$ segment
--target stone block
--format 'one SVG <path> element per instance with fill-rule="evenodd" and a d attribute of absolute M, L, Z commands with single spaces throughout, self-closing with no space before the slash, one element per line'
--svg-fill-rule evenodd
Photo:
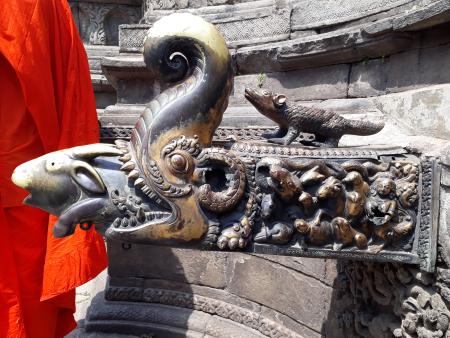
<path fill-rule="evenodd" d="M 287 257 L 270 255 L 254 254 L 258 257 L 274 263 L 272 264 L 278 264 L 306 275 L 317 279 L 321 281 L 326 281 L 326 260 L 318 258 L 298 257 Z"/>
<path fill-rule="evenodd" d="M 425 48 L 420 51 L 418 67 L 419 72 L 420 76 L 419 81 L 421 85 L 440 84 L 446 83 L 450 83 L 450 59 L 447 57 L 442 57 L 450 54 L 450 43 L 447 44 L 430 48 Z"/>
<path fill-rule="evenodd" d="M 419 67 L 420 61 L 419 59 L 420 55 L 419 49 L 399 53 L 391 56 L 385 66 L 386 68 L 385 72 L 387 73 L 386 88 L 387 93 L 392 92 L 406 91 L 407 90 L 416 88 L 420 86 L 420 80 L 421 76 Z"/>
<path fill-rule="evenodd" d="M 242 46 L 288 39 L 290 34 L 290 15 L 291 11 L 290 6 L 287 6 L 286 2 L 270 0 L 244 1 L 237 1 L 232 4 L 227 0 L 215 0 L 216 5 L 210 6 L 207 0 L 190 0 L 188 7 L 179 9 L 178 12 L 186 12 L 203 17 L 206 20 L 216 25 L 219 30 L 222 34 L 230 47 Z M 147 23 L 153 23 L 161 17 L 175 12 L 175 8 L 170 9 L 147 11 L 144 18 Z M 135 49 L 140 48 L 136 44 Z"/>
<path fill-rule="evenodd" d="M 232 127 L 242 127 L 243 125 L 247 127 L 258 126 L 275 126 L 275 123 L 271 120 L 265 117 L 260 113 L 252 106 L 247 105 L 245 106 L 235 106 L 230 104 L 230 105 L 225 112 L 222 121 L 221 126 Z M 243 100 L 240 97 L 239 100 Z"/>
<path fill-rule="evenodd" d="M 290 32 L 289 22 L 290 10 L 287 8 L 280 9 L 268 8 L 262 13 L 258 13 L 254 16 L 244 17 L 240 19 L 234 16 L 238 13 L 233 13 L 233 19 L 217 21 L 211 20 L 212 22 L 216 24 L 220 32 L 222 33 L 230 47 L 235 47 L 255 44 L 266 43 L 273 41 L 279 41 L 289 38 Z"/>
<path fill-rule="evenodd" d="M 296 39 L 306 37 L 313 35 L 317 35 L 317 32 L 313 30 L 303 30 L 299 31 L 291 31 L 290 37 L 289 37 L 292 41 L 292 39 Z"/>
<path fill-rule="evenodd" d="M 207 6 L 207 0 L 189 0 L 188 5 L 189 8 L 197 8 Z"/>
<path fill-rule="evenodd" d="M 255 88 L 262 83 L 262 87 L 276 93 L 284 93 L 291 101 L 319 100 L 335 98 L 345 98 L 347 94 L 347 82 L 349 69 L 349 65 L 337 65 L 335 66 L 330 66 L 313 69 L 308 69 L 285 72 L 278 72 L 236 76 L 235 80 L 233 93 L 230 99 L 230 105 L 244 105 L 249 103 L 244 96 L 244 91 L 246 87 L 251 87 Z"/>
<path fill-rule="evenodd" d="M 97 45 L 118 46 L 118 29 L 119 25 L 137 23 L 141 16 L 141 12 L 140 3 L 116 0 L 108 1 L 78 1 L 77 8 L 77 24 L 80 36 L 85 44 L 90 45 Z"/>
<path fill-rule="evenodd" d="M 350 119 L 363 119 L 373 121 L 385 120 L 385 127 L 377 134 L 366 136 L 345 135 L 341 140 L 340 146 L 353 146 L 386 144 L 412 148 L 430 155 L 438 156 L 446 147 L 450 146 L 448 116 L 448 93 L 450 85 L 444 84 L 396 93 L 388 94 L 375 97 L 343 99 L 332 99 L 314 103 L 314 106 L 335 111 Z"/>
<path fill-rule="evenodd" d="M 148 30 L 152 26 L 147 24 L 123 24 L 125 25 L 120 25 L 119 30 L 119 47 L 121 52 L 134 52 L 138 53 L 142 52 L 143 44 L 145 38 Z"/>
<path fill-rule="evenodd" d="M 316 279 L 312 278 L 280 265 L 276 265 L 269 261 L 255 256 L 244 256 L 242 257 L 235 257 L 230 261 L 228 274 L 229 278 L 227 289 L 230 292 L 241 297 L 257 302 L 264 306 L 269 307 L 293 319 L 315 331 L 320 332 L 322 324 L 328 312 L 328 304 L 332 293 L 332 289 Z"/>
<path fill-rule="evenodd" d="M 380 37 L 373 38 L 362 33 L 360 28 L 356 27 L 349 29 L 344 29 L 297 39 L 263 45 L 239 48 L 236 52 L 236 61 L 240 74 L 256 73 L 262 71 L 269 72 L 311 68 L 335 64 L 354 62 L 368 58 L 374 58 L 392 54 L 409 48 L 414 40 L 414 36 L 408 33 L 385 34 Z"/>
<path fill-rule="evenodd" d="M 245 326 L 235 322 L 216 316 L 212 316 L 208 322 L 205 331 L 206 337 L 235 338 L 261 338 L 268 337 L 263 335 L 257 331 Z"/>
<path fill-rule="evenodd" d="M 323 336 L 320 333 L 310 329 L 306 326 L 300 324 L 296 321 L 287 316 L 282 314 L 267 307 L 262 307 L 261 316 L 273 321 L 291 330 L 296 333 L 300 336 L 306 338 L 319 338 Z"/>
<path fill-rule="evenodd" d="M 449 117 L 450 95 L 450 85 L 439 85 L 410 91 L 382 96 L 374 99 L 374 102 L 385 115 L 389 119 L 401 125 L 403 130 L 410 135 L 425 135 L 443 139 L 450 139 L 450 121 Z"/>
<path fill-rule="evenodd" d="M 146 279 L 143 284 L 144 289 L 148 288 L 174 291 L 197 295 L 220 301 L 225 303 L 234 305 L 241 308 L 246 309 L 259 314 L 261 311 L 261 305 L 258 304 L 249 300 L 244 299 L 221 289 L 198 285 L 171 281 L 162 279 Z M 113 283 L 122 285 L 124 282 L 118 280 Z"/>
<path fill-rule="evenodd" d="M 370 14 L 366 16 L 362 16 L 354 20 L 341 23 L 337 25 L 327 26 L 319 29 L 321 33 L 323 33 L 338 29 L 342 29 L 357 26 L 362 26 L 362 30 L 367 34 L 372 35 L 380 35 L 393 30 L 393 20 L 397 17 L 404 16 L 405 14 L 415 10 L 419 6 L 425 6 L 433 2 L 435 0 L 419 0 L 417 1 L 410 1 L 380 12 L 375 11 L 374 14 Z"/>
<path fill-rule="evenodd" d="M 164 9 L 168 10 L 169 9 L 180 9 L 185 8 L 190 5 L 188 0 L 167 0 L 163 1 L 149 0 L 145 0 L 145 8 L 149 10 Z"/>
<path fill-rule="evenodd" d="M 191 291 L 192 293 L 210 298 L 215 299 L 231 304 L 235 305 L 242 308 L 247 309 L 255 313 L 261 313 L 261 305 L 246 299 L 239 297 L 228 292 L 224 290 L 216 289 L 208 287 L 196 285 L 190 285 Z"/>
<path fill-rule="evenodd" d="M 108 252 L 110 260 L 109 275 L 113 277 L 118 277 L 139 276 L 143 278 L 161 279 L 165 279 L 173 281 L 203 285 L 218 288 L 224 288 L 226 283 L 226 277 L 227 253 L 202 251 L 185 249 L 172 249 L 168 247 L 160 247 L 154 246 L 133 244 L 130 250 L 124 250 L 119 243 L 112 243 L 108 242 Z"/>
<path fill-rule="evenodd" d="M 446 22 L 450 20 L 450 3 L 446 0 L 436 0 L 425 6 L 418 6 L 413 10 L 409 12 L 402 16 L 395 18 L 393 22 L 393 30 L 418 30 L 423 29 L 437 25 Z"/>
<path fill-rule="evenodd" d="M 115 46 L 101 46 L 85 45 L 86 53 L 88 57 L 89 66 L 91 74 L 102 74 L 101 65 L 101 59 L 104 57 L 113 57 L 119 55 L 119 48 Z"/>
<path fill-rule="evenodd" d="M 373 116 L 377 116 L 379 118 L 383 116 L 381 112 L 376 106 L 372 100 L 367 98 L 353 98 L 349 99 L 330 99 L 315 103 L 314 106 L 319 108 L 332 110 L 341 114 L 350 115 L 356 115 L 369 114 Z"/>
<path fill-rule="evenodd" d="M 352 65 L 350 76 L 348 95 L 350 97 L 363 97 L 376 96 L 385 94 L 386 86 L 386 69 L 385 65 L 386 61 L 385 58 L 371 60 L 365 61 Z"/>
<path fill-rule="evenodd" d="M 441 56 L 450 53 L 450 42 L 441 40 L 444 44 L 435 46 L 430 46 L 426 48 L 418 48 L 406 51 L 389 56 L 371 60 L 366 60 L 352 65 L 349 86 L 348 97 L 367 97 L 399 92 L 420 88 L 435 84 L 450 83 L 450 59 Z"/>
<path fill-rule="evenodd" d="M 132 302 L 115 302 L 105 301 L 103 295 L 99 294 L 93 301 L 85 322 L 86 331 L 94 331 L 109 332 L 121 334 L 133 334 L 141 336 L 144 334 L 152 334 L 157 337 L 166 338 L 180 338 L 184 337 L 201 338 L 205 332 L 206 324 L 212 316 L 204 312 L 188 309 L 164 305 Z"/>
<path fill-rule="evenodd" d="M 334 1 L 324 0 L 318 1 L 300 0 L 295 2 L 291 20 L 291 25 L 294 30 L 317 28 L 321 28 L 325 26 L 335 25 L 354 20 L 388 10 L 411 1 L 405 0 L 342 0 Z"/>

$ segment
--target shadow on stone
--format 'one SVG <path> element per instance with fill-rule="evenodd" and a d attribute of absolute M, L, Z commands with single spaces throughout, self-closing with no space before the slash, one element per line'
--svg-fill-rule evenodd
<path fill-rule="evenodd" d="M 110 263 L 108 271 L 108 282 L 104 293 L 100 293 L 93 299 L 84 323 L 85 333 L 96 332 L 132 335 L 143 337 L 202 337 L 209 315 L 193 310 L 193 296 L 182 265 L 170 248 L 133 244 L 108 241 L 108 252 Z"/>
<path fill-rule="evenodd" d="M 335 338 L 347 338 L 355 336 L 353 329 L 353 316 L 348 310 L 353 308 L 355 301 L 350 288 L 350 282 L 347 268 L 353 262 L 338 260 L 336 266 L 337 274 L 332 286 L 333 290 L 330 301 L 328 315 L 323 323 L 322 330 L 324 337 Z"/>

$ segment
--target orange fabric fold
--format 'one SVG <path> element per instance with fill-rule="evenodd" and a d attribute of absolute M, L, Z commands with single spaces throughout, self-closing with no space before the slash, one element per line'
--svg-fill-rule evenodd
<path fill-rule="evenodd" d="M 48 220 L 48 215 L 38 210 L 23 206 L 21 202 L 27 193 L 12 184 L 10 178 L 13 169 L 19 164 L 48 152 L 83 144 L 98 142 L 99 134 L 95 103 L 86 54 L 74 23 L 70 9 L 65 0 L 5 0 L 0 7 L 0 214 L 0 231 L 7 236 L 0 237 L 0 255 L 4 269 L 0 269 L 0 337 L 23 337 L 42 338 L 61 337 L 73 327 L 74 288 L 93 278 L 106 267 L 107 260 L 103 238 L 93 230 L 87 231 L 77 230 L 74 235 L 61 239 L 54 239 L 51 232 L 54 219 Z M 45 320 L 38 320 L 41 316 L 36 313 L 45 314 Z M 31 319 L 30 313 L 35 313 L 36 319 Z M 26 265 L 27 260 L 35 263 Z M 29 276 L 34 276 L 31 282 Z"/>

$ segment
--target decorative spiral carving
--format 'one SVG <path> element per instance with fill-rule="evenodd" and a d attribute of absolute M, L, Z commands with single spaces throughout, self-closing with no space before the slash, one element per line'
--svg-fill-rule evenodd
<path fill-rule="evenodd" d="M 243 163 L 238 159 L 233 157 L 223 149 L 211 148 L 202 152 L 197 159 L 197 167 L 214 166 L 219 166 L 223 168 L 225 172 L 229 174 L 227 181 L 227 187 L 226 191 L 214 192 L 210 184 L 204 184 L 199 189 L 199 197 L 200 205 L 207 210 L 217 213 L 221 213 L 229 211 L 235 207 L 239 202 L 244 194 L 246 182 L 245 167 Z"/>
<path fill-rule="evenodd" d="M 146 39 L 144 46 L 144 60 L 148 68 L 160 79 L 170 83 L 182 80 L 188 76 L 192 71 L 191 67 L 196 65 L 197 61 L 202 55 L 200 47 L 198 44 L 186 42 L 187 41 L 182 42 L 173 37 L 171 38 L 164 38 L 151 36 Z M 192 63 L 188 62 L 190 58 Z"/>

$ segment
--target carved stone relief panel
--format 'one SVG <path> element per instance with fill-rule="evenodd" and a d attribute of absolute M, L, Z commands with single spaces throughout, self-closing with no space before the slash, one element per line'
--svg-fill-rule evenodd
<path fill-rule="evenodd" d="M 448 305 L 450 300 L 449 296 L 450 274 L 448 268 L 439 268 L 435 274 L 428 274 L 406 265 L 372 263 L 340 262 L 341 271 L 335 284 L 338 289 L 332 302 L 336 307 L 334 312 L 336 322 L 343 332 L 344 337 L 387 338 L 395 337 L 402 338 L 409 338 L 418 337 L 422 338 L 449 337 L 450 312 Z"/>
<path fill-rule="evenodd" d="M 172 13 L 177 10 L 190 12 L 200 16 L 212 23 L 216 25 L 227 41 L 229 47 L 235 47 L 245 45 L 277 41 L 289 38 L 290 30 L 290 18 L 291 10 L 289 6 L 281 5 L 274 1 L 268 0 L 263 0 L 251 2 L 229 4 L 227 1 L 222 4 L 225 6 L 216 6 L 208 7 L 210 3 L 205 2 L 194 6 L 191 2 L 175 0 L 159 2 L 151 1 L 144 13 L 143 21 L 151 24 L 163 16 Z M 142 44 L 141 40 L 138 46 L 134 46 L 137 50 Z M 212 5 L 217 5 L 217 2 L 213 2 Z"/>
<path fill-rule="evenodd" d="M 163 10 L 182 9 L 190 7 L 192 8 L 204 6 L 213 6 L 229 4 L 232 5 L 245 2 L 250 2 L 254 0 L 144 0 L 144 5 L 143 3 L 144 8 L 148 11 L 157 10 Z"/>
<path fill-rule="evenodd" d="M 71 5 L 73 14 L 76 9 L 78 16 L 78 27 L 84 43 L 90 45 L 118 45 L 118 35 L 119 25 L 123 24 L 138 23 L 141 17 L 141 8 L 137 6 L 114 4 L 109 4 L 93 2 L 78 2 Z"/>
<path fill-rule="evenodd" d="M 312 29 L 331 25 L 335 25 L 340 23 L 357 19 L 376 13 L 388 10 L 412 1 L 408 0 L 364 0 L 360 1 L 348 0 L 340 0 L 336 1 L 324 0 L 313 1 L 307 0 L 297 0 L 293 2 L 294 6 L 292 20 L 292 29 L 297 30 Z"/>

